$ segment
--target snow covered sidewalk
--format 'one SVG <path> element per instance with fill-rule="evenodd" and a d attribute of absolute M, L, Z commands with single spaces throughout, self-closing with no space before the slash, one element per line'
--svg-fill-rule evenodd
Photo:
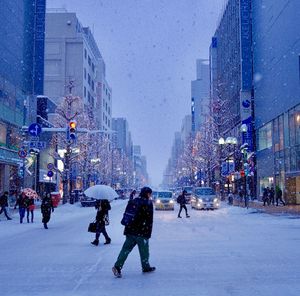
<path fill-rule="evenodd" d="M 272 216 L 236 207 L 224 207 L 216 211 L 190 211 L 191 218 L 177 219 L 177 212 L 155 212 L 153 236 L 150 240 L 150 263 L 158 268 L 153 274 L 142 274 L 137 248 L 131 253 L 123 269 L 123 279 L 117 279 L 113 277 L 111 269 L 124 241 L 123 227 L 119 224 L 127 201 L 114 201 L 110 215 L 111 225 L 106 228 L 113 241 L 111 245 L 103 245 L 104 239 L 100 237 L 101 246 L 95 247 L 90 244 L 94 237 L 87 230 L 88 223 L 94 219 L 96 211 L 92 208 L 82 208 L 76 205 L 65 205 L 56 209 L 49 224 L 49 230 L 42 229 L 40 214 L 36 211 L 36 223 L 19 225 L 17 220 L 0 222 L 0 243 L 1 259 L 0 278 L 1 296 L 81 296 L 108 295 L 137 296 L 181 295 L 213 296 L 240 295 L 287 296 L 300 294 L 300 269 L 298 259 L 300 255 L 300 219 Z"/>

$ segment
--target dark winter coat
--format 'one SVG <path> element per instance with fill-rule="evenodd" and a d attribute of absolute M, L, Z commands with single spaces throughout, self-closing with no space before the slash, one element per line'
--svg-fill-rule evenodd
<path fill-rule="evenodd" d="M 144 198 L 137 198 L 133 200 L 137 205 L 138 207 L 136 215 L 136 217 L 132 223 L 128 226 L 125 227 L 124 231 L 124 235 L 131 235 L 143 237 L 148 239 L 150 238 L 152 233 L 153 219 L 153 205 L 152 201 Z"/>
<path fill-rule="evenodd" d="M 24 197 L 21 195 L 20 195 L 17 200 L 15 206 L 15 207 L 19 206 L 19 208 L 27 208 L 27 206 L 28 198 Z"/>
<path fill-rule="evenodd" d="M 44 216 L 48 216 L 48 215 L 50 216 L 51 215 L 51 211 L 54 211 L 54 207 L 53 205 L 52 198 L 45 197 L 42 201 L 41 207 L 41 211 Z"/>
<path fill-rule="evenodd" d="M 182 194 L 178 196 L 177 201 L 180 205 L 185 205 L 186 204 L 186 200 L 185 195 Z"/>
<path fill-rule="evenodd" d="M 8 207 L 8 196 L 4 194 L 0 197 L 0 207 Z"/>
<path fill-rule="evenodd" d="M 96 221 L 98 224 L 98 225 L 102 227 L 103 226 L 105 226 L 105 220 L 108 215 L 108 211 L 104 209 L 99 209 L 97 212 L 96 217 Z"/>

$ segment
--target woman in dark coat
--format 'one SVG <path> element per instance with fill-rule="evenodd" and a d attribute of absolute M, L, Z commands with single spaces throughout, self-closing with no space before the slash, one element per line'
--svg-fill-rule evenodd
<path fill-rule="evenodd" d="M 51 212 L 55 211 L 54 210 L 53 204 L 52 200 L 51 195 L 50 193 L 46 193 L 46 195 L 42 200 L 41 208 L 42 218 L 43 216 L 42 222 L 44 226 L 45 229 L 48 229 L 47 223 L 50 221 L 51 216 Z"/>
<path fill-rule="evenodd" d="M 29 215 L 31 214 L 31 223 L 33 223 L 34 215 L 35 204 L 34 203 L 34 198 L 28 198 L 27 201 L 27 223 L 29 223 L 30 222 L 29 219 Z"/>
<path fill-rule="evenodd" d="M 20 223 L 23 223 L 23 219 L 25 215 L 25 213 L 27 206 L 27 202 L 28 200 L 24 192 L 22 192 L 17 199 L 14 209 L 18 206 L 19 209 Z"/>
<path fill-rule="evenodd" d="M 105 239 L 106 240 L 104 244 L 109 244 L 111 243 L 111 239 L 108 235 L 106 231 L 106 227 L 105 227 L 108 220 L 108 212 L 111 208 L 110 204 L 108 200 L 97 200 L 95 207 L 97 209 L 96 220 L 97 225 L 95 239 L 91 244 L 98 246 L 99 242 L 99 238 L 101 233 L 104 235 Z"/>

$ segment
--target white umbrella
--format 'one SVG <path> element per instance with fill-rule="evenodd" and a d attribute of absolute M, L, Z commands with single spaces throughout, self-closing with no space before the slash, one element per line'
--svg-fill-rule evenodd
<path fill-rule="evenodd" d="M 116 191 L 112 188 L 110 186 L 104 185 L 94 185 L 85 190 L 84 193 L 86 196 L 97 199 L 106 199 L 111 200 L 117 197 L 118 197 L 118 195 Z"/>

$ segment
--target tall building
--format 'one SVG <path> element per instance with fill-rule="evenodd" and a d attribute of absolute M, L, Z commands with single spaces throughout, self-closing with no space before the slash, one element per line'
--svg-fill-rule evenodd
<path fill-rule="evenodd" d="M 133 145 L 131 137 L 131 132 L 130 134 L 128 123 L 126 118 L 113 118 L 112 121 L 112 128 L 115 132 L 113 135 L 113 146 L 114 148 L 122 150 L 125 155 L 131 159 L 132 159 L 133 151 Z"/>
<path fill-rule="evenodd" d="M 198 59 L 196 63 L 196 75 L 197 73 L 196 80 L 191 82 L 191 99 L 192 129 L 193 132 L 199 131 L 203 125 L 209 113 L 209 64 L 207 60 Z"/>
<path fill-rule="evenodd" d="M 111 130 L 111 122 L 112 102 L 111 89 L 106 80 L 105 75 L 105 63 L 90 28 L 82 26 L 75 13 L 70 13 L 63 9 L 53 9 L 46 12 L 45 62 L 45 95 L 54 100 L 55 103 L 59 104 L 61 98 L 67 94 L 70 81 L 73 81 L 74 89 L 72 90 L 73 94 L 82 98 L 85 106 L 93 110 L 95 119 L 97 123 L 98 128 L 104 130 Z"/>
<path fill-rule="evenodd" d="M 299 30 L 300 22 L 300 2 L 296 0 L 292 1 L 279 0 L 275 1 L 265 0 L 262 7 L 261 1 L 253 0 L 252 5 L 253 27 L 253 51 L 255 119 L 255 126 L 257 130 L 257 165 L 258 191 L 261 196 L 263 187 L 272 186 L 279 186 L 283 191 L 284 197 L 289 204 L 300 204 L 300 54 L 300 34 Z"/>
<path fill-rule="evenodd" d="M 191 115 L 187 115 L 183 118 L 181 128 L 181 138 L 182 142 L 185 142 L 190 138 L 192 130 L 192 117 Z"/>
<path fill-rule="evenodd" d="M 249 187 L 251 195 L 255 195 L 255 189 L 254 162 L 242 156 L 240 152 L 240 147 L 247 147 L 247 155 L 251 156 L 253 160 L 254 156 L 253 152 L 255 148 L 254 142 L 253 109 L 253 88 L 252 83 L 253 79 L 252 68 L 253 62 L 252 47 L 251 0 L 228 0 L 212 40 L 210 48 L 210 107 L 211 117 L 214 125 L 213 136 L 216 143 L 221 137 L 230 139 L 235 138 L 235 144 L 220 148 L 220 158 L 222 163 L 212 165 L 212 176 L 216 175 L 220 172 L 222 166 L 222 175 L 226 179 L 227 191 L 230 186 L 237 185 L 233 190 L 242 189 L 245 193 Z M 249 174 L 248 182 L 245 183 L 240 176 L 244 174 L 245 162 L 249 160 L 250 165 L 251 175 Z M 229 163 L 233 164 L 230 168 Z M 229 181 L 234 179 L 235 182 Z"/>
<path fill-rule="evenodd" d="M 22 162 L 18 155 L 18 150 L 21 145 L 20 128 L 22 125 L 26 125 L 36 120 L 36 95 L 43 94 L 43 80 L 44 46 L 45 6 L 45 0 L 12 1 L 8 0 L 2 0 L 0 3 L 0 109 L 0 191 L 17 188 L 19 186 L 20 168 Z"/>

